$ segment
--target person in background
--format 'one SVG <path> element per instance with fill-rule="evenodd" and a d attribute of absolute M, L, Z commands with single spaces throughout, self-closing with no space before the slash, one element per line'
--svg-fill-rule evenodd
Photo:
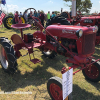
<path fill-rule="evenodd" d="M 51 16 L 52 18 L 56 16 L 56 15 L 53 11 Z"/>
<path fill-rule="evenodd" d="M 47 19 L 50 19 L 50 11 L 48 11 L 47 15 Z"/>
<path fill-rule="evenodd" d="M 27 23 L 28 20 L 27 11 L 26 12 L 25 10 L 24 17 Z"/>
<path fill-rule="evenodd" d="M 36 17 L 38 17 L 37 12 L 35 10 L 33 16 Z"/>
<path fill-rule="evenodd" d="M 21 11 L 20 13 L 20 17 L 23 16 Z"/>
<path fill-rule="evenodd" d="M 38 18 L 40 17 L 40 13 L 39 9 L 37 14 Z"/>
<path fill-rule="evenodd" d="M 44 21 L 45 17 L 43 12 L 41 10 L 40 15 L 40 17 L 39 17 L 44 28 Z"/>
<path fill-rule="evenodd" d="M 19 17 L 18 12 L 17 10 L 14 16 L 15 20 L 15 23 L 18 23 L 19 21 Z"/>
<path fill-rule="evenodd" d="M 32 19 L 32 14 L 33 16 L 32 11 L 30 11 L 30 13 L 28 15 L 28 19 Z"/>

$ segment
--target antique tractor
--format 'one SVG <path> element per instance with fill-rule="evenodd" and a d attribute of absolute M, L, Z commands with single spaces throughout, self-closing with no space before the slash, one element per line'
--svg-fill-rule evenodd
<path fill-rule="evenodd" d="M 42 26 L 40 21 L 38 18 L 32 17 L 35 22 L 37 23 L 36 26 L 39 27 L 40 31 L 38 30 L 32 34 L 23 34 L 23 33 L 22 29 L 32 26 L 28 24 L 13 24 L 12 27 L 20 30 L 21 32 L 21 37 L 17 34 L 13 34 L 11 37 L 11 39 L 14 44 L 14 47 L 8 39 L 4 37 L 0 37 L 0 60 L 3 70 L 8 73 L 14 74 L 17 69 L 17 59 L 22 56 L 21 52 L 20 51 L 21 49 L 25 49 L 29 52 L 26 54 L 29 54 L 30 60 L 32 62 L 35 64 L 39 62 L 40 62 L 40 60 L 34 57 L 34 50 L 32 49 L 36 48 L 40 49 L 42 51 L 43 55 L 49 58 L 53 58 L 58 54 L 59 54 L 69 58 L 67 60 L 66 58 L 66 63 L 72 63 L 72 66 L 69 67 L 69 69 L 73 68 L 74 69 L 80 67 L 80 69 L 79 69 L 72 74 L 74 74 L 82 70 L 83 74 L 85 77 L 87 79 L 91 81 L 96 82 L 100 81 L 100 64 L 99 59 L 97 60 L 96 61 L 94 57 L 91 56 L 94 54 L 95 50 L 95 43 L 97 30 L 96 27 L 90 27 L 84 26 L 86 27 L 81 26 L 65 25 L 58 24 L 56 25 L 51 25 L 46 28 L 46 29 Z M 62 79 L 57 77 L 53 77 L 51 78 L 50 78 L 47 84 L 47 88 L 51 98 L 54 100 L 62 100 Z M 30 53 L 31 54 L 33 54 L 34 59 L 31 59 Z M 62 73 L 64 73 L 64 67 L 62 70 Z M 43 33 L 43 28 L 45 31 L 45 33 Z M 39 21 L 35 20 L 38 19 Z"/>

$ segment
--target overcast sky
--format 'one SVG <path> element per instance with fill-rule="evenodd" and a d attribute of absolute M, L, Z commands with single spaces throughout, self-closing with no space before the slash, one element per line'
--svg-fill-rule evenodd
<path fill-rule="evenodd" d="M 48 11 L 52 11 L 50 12 L 55 11 L 61 11 L 61 8 L 63 8 L 63 11 L 70 11 L 70 8 L 65 5 L 67 3 L 62 0 L 6 0 L 6 4 L 4 7 L 3 5 L 0 7 L 6 11 L 15 13 L 13 12 L 16 11 L 23 12 L 26 10 L 24 9 L 31 8 L 35 8 L 37 10 L 43 10 L 46 14 Z M 92 13 L 96 11 L 100 12 L 100 0 L 91 0 L 92 4 L 93 3 L 92 7 L 91 12 Z M 67 4 L 71 5 L 70 1 L 69 3 L 68 1 Z"/>

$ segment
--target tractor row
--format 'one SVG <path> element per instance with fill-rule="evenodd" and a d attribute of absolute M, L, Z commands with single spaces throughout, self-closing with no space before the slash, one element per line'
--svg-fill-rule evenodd
<path fill-rule="evenodd" d="M 82 16 L 81 12 L 79 10 L 76 15 L 77 16 L 73 18 L 75 19 L 71 18 L 71 17 L 69 13 L 67 12 L 65 12 L 61 13 L 61 15 L 54 18 L 51 18 L 51 19 L 47 21 L 46 26 L 46 27 L 50 25 L 60 23 L 62 25 L 72 25 L 85 26 L 89 27 L 92 26 L 96 26 L 96 27 L 98 30 L 96 34 L 96 39 L 95 43 L 96 45 L 100 44 L 100 15 L 99 14 L 95 16 L 92 16 L 92 15 L 88 17 L 86 17 Z"/>

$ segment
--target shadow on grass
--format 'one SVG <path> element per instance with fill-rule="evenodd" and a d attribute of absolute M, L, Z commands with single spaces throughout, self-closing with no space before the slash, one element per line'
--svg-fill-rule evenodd
<path fill-rule="evenodd" d="M 46 70 L 50 67 L 51 67 L 55 69 L 56 70 L 61 71 L 62 67 L 66 66 L 64 64 L 66 60 L 66 57 L 60 56 L 59 55 L 53 59 L 46 58 L 43 56 L 42 55 L 43 62 L 42 60 L 41 65 L 37 65 L 34 69 L 34 63 L 31 67 L 29 63 L 25 62 L 25 60 L 22 60 L 22 62 L 25 66 L 26 65 L 28 66 L 26 67 L 33 68 L 33 71 L 29 72 L 25 72 L 25 74 L 21 74 L 20 70 L 17 71 L 13 76 L 9 75 L 6 73 L 1 69 L 0 70 L 0 84 L 1 90 L 7 92 L 11 91 L 15 91 L 19 88 L 25 88 L 27 86 L 31 86 L 29 85 L 35 86 L 39 86 L 46 83 L 49 78 L 53 76 L 54 75 Z M 73 87 L 73 100 L 100 100 L 100 95 L 98 96 L 95 95 L 86 91 L 86 90 L 80 88 L 79 86 L 74 84 Z M 100 90 L 100 83 L 90 83 L 93 85 L 97 88 L 98 91 L 100 91 L 99 88 Z M 46 90 L 39 90 L 40 93 L 47 92 Z M 43 98 L 46 100 L 49 100 L 48 97 Z M 70 64 L 67 65 L 70 66 Z M 20 64 L 19 67 L 21 67 Z M 24 71 L 24 66 L 23 69 Z M 42 64 L 42 68 L 41 66 Z M 35 96 L 34 97 L 35 99 Z"/>
<path fill-rule="evenodd" d="M 98 82 L 92 82 L 88 80 L 87 81 L 87 82 L 94 86 L 100 93 L 100 83 Z"/>
<path fill-rule="evenodd" d="M 96 95 L 85 90 L 80 88 L 78 85 L 73 84 L 73 100 L 100 100 L 100 95 Z"/>
<path fill-rule="evenodd" d="M 6 33 L 4 32 L 0 32 L 0 34 L 2 33 Z"/>
<path fill-rule="evenodd" d="M 29 63 L 25 62 L 25 60 L 22 60 L 21 64 L 19 66 L 20 68 L 22 63 L 24 65 L 25 65 L 30 68 L 30 66 L 32 70 L 31 72 L 25 72 L 25 74 L 21 74 L 21 73 L 18 69 L 17 71 L 13 76 L 9 75 L 6 73 L 1 70 L 3 69 L 0 69 L 0 82 L 1 90 L 6 91 L 14 91 L 18 88 L 23 88 L 27 86 L 33 85 L 34 86 L 38 86 L 45 83 L 50 77 L 53 77 L 53 73 L 52 75 L 53 72 L 49 72 L 47 71 L 48 67 L 52 67 L 54 69 L 58 71 L 62 71 L 60 70 L 64 67 L 63 62 L 64 64 L 66 59 L 62 56 L 59 56 L 59 55 L 53 59 L 46 58 L 43 56 L 42 55 L 43 62 L 42 60 L 41 65 L 37 65 L 34 69 L 34 64 L 31 67 L 30 65 Z M 24 66 L 23 69 L 24 71 Z"/>
<path fill-rule="evenodd" d="M 95 54 L 94 52 L 93 57 L 97 58 L 95 59 L 100 59 L 100 45 L 97 45 L 95 48 Z"/>

